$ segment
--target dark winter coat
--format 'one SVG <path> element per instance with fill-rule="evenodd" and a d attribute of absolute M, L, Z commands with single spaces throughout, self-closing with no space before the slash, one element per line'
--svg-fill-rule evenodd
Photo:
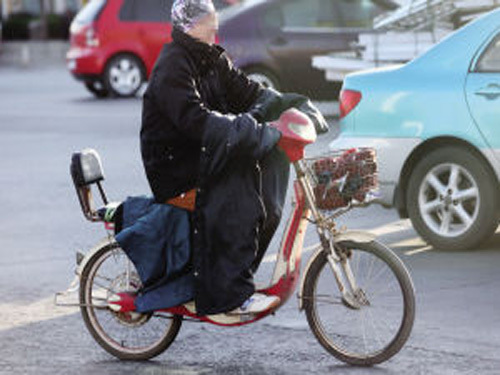
<path fill-rule="evenodd" d="M 192 271 L 192 261 L 191 240 L 189 216 L 185 210 L 165 204 L 156 204 L 152 198 L 142 196 L 128 197 L 119 208 L 120 225 L 115 225 L 115 238 L 134 265 L 142 282 L 143 286 L 134 303 L 138 312 L 147 312 L 177 306 L 192 300 L 194 296 L 194 277 Z"/>
<path fill-rule="evenodd" d="M 161 203 L 184 192 L 196 187 L 203 140 L 207 122 L 223 123 L 228 126 L 241 122 L 242 118 L 228 118 L 228 114 L 238 114 L 247 112 L 262 91 L 261 86 L 247 79 L 245 75 L 234 68 L 221 47 L 208 45 L 197 41 L 175 28 L 172 34 L 173 43 L 165 45 L 153 70 L 147 91 L 144 96 L 141 135 L 141 150 L 146 173 L 155 198 Z"/>
<path fill-rule="evenodd" d="M 318 131 L 326 131 L 326 124 L 320 113 L 311 105 L 307 98 L 293 94 L 282 95 L 262 88 L 233 67 L 222 48 L 201 43 L 174 28 L 173 43 L 164 48 L 153 71 L 144 100 L 141 136 L 141 150 L 148 179 L 156 200 L 161 202 L 194 188 L 198 189 L 196 209 L 191 218 L 193 273 L 195 280 L 195 300 L 198 314 L 203 315 L 228 311 L 239 306 L 254 292 L 253 275 L 279 223 L 288 183 L 289 161 L 275 146 L 280 136 L 278 131 L 260 122 L 274 120 L 284 110 L 293 106 L 305 111 L 314 120 Z"/>
<path fill-rule="evenodd" d="M 154 69 L 144 100 L 141 136 L 141 149 L 147 176 L 156 200 L 160 202 L 194 188 L 198 188 L 196 208 L 191 221 L 193 261 L 193 274 L 195 278 L 195 300 L 198 313 L 202 315 L 228 311 L 242 304 L 254 291 L 251 267 L 258 249 L 258 232 L 265 216 L 261 195 L 258 162 L 273 149 L 280 136 L 278 131 L 264 124 L 260 124 L 247 112 L 263 90 L 259 85 L 250 81 L 241 73 L 233 67 L 221 47 L 210 47 L 175 29 L 173 35 L 174 42 L 164 48 Z"/>

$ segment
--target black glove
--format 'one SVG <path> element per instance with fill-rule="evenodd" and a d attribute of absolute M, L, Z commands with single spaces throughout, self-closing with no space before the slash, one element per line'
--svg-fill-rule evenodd
<path fill-rule="evenodd" d="M 317 134 L 323 134 L 329 132 L 329 126 L 326 120 L 319 110 L 313 104 L 310 100 L 306 100 L 300 105 L 296 107 L 299 110 L 306 114 L 314 123 Z"/>
<path fill-rule="evenodd" d="M 278 91 L 270 88 L 262 90 L 257 99 L 249 110 L 249 114 L 256 119 L 259 123 L 272 121 L 278 118 L 283 110 L 282 108 L 281 95 Z"/>
<path fill-rule="evenodd" d="M 279 118 L 281 113 L 292 107 L 301 111 L 307 115 L 314 123 L 317 134 L 322 134 L 328 132 L 329 126 L 322 114 L 313 104 L 308 98 L 302 95 L 293 93 L 288 93 L 282 94 L 275 90 L 269 88 L 264 90 L 263 90 L 249 111 L 249 114 L 253 116 L 259 123 L 273 121 Z"/>

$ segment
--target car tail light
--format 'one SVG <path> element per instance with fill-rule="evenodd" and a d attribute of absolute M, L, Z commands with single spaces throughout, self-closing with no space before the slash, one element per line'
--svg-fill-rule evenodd
<path fill-rule="evenodd" d="M 85 32 L 86 41 L 86 45 L 89 47 L 98 47 L 99 45 L 99 41 L 95 25 L 91 24 Z"/>
<path fill-rule="evenodd" d="M 82 26 L 78 23 L 74 21 L 73 21 L 70 26 L 70 33 L 71 35 L 75 35 L 81 32 Z"/>
<path fill-rule="evenodd" d="M 340 118 L 344 118 L 346 116 L 358 105 L 362 98 L 362 93 L 357 91 L 351 90 L 342 90 L 340 94 Z"/>

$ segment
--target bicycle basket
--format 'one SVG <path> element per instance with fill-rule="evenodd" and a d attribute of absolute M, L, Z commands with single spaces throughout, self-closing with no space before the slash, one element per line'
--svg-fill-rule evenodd
<path fill-rule="evenodd" d="M 321 210 L 333 210 L 348 206 L 352 201 L 361 202 L 365 202 L 370 193 L 378 187 L 376 155 L 374 148 L 358 148 L 346 150 L 338 150 L 313 158 L 309 158 L 305 159 L 305 165 L 311 181 L 315 196 L 317 208 Z"/>

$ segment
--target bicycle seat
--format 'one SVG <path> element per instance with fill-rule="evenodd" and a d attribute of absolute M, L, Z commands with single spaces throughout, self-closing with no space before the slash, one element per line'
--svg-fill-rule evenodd
<path fill-rule="evenodd" d="M 191 189 L 193 190 L 188 191 L 166 201 L 165 203 L 191 212 L 195 210 L 195 207 L 197 191 L 196 189 Z"/>

